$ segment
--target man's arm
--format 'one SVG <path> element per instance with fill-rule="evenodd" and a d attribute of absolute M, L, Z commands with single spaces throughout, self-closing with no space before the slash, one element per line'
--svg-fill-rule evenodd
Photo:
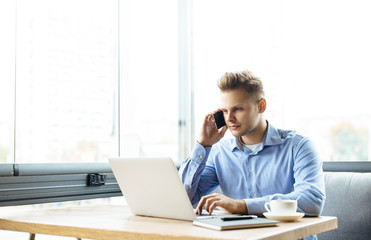
<path fill-rule="evenodd" d="M 251 199 L 244 199 L 245 202 L 248 209 L 248 214 L 260 214 L 266 211 L 263 204 L 273 199 L 289 199 L 293 200 L 298 198 L 300 196 L 298 203 L 298 208 L 308 216 L 317 216 L 321 214 L 325 199 L 325 192 L 324 179 L 322 167 L 322 162 L 319 158 L 319 156 L 312 143 L 309 139 L 303 137 L 293 149 L 294 164 L 293 168 L 295 181 L 294 184 L 294 191 L 284 194 L 279 193 L 262 197 Z"/>
<path fill-rule="evenodd" d="M 233 199 L 221 194 L 215 193 L 204 196 L 206 194 L 212 191 L 219 183 L 216 175 L 215 168 L 212 161 L 207 163 L 200 161 L 204 158 L 202 154 L 202 146 L 196 144 L 191 158 L 187 159 L 182 165 L 179 172 L 188 195 L 191 200 L 192 204 L 198 203 L 195 214 L 201 214 L 204 206 L 207 212 L 212 213 L 215 208 L 218 207 L 223 209 L 231 213 L 242 214 L 246 214 L 247 212 L 246 203 L 241 199 Z M 212 158 L 216 157 L 212 151 L 211 152 L 208 147 L 206 150 L 207 154 Z M 201 154 L 196 154 L 198 149 Z"/>
<path fill-rule="evenodd" d="M 209 156 L 211 150 L 211 146 L 218 142 L 224 135 L 228 127 L 225 126 L 219 130 L 216 127 L 214 122 L 213 115 L 216 111 L 212 112 L 214 113 L 210 113 L 205 116 L 199 139 L 194 148 L 192 153 L 190 157 L 185 160 L 182 164 L 179 171 L 179 176 L 180 176 L 184 186 L 192 203 L 193 204 L 197 203 L 201 196 L 216 184 L 217 180 L 216 181 L 215 171 L 210 167 L 206 168 L 206 172 L 205 169 L 207 160 Z M 201 178 L 201 173 L 203 173 L 203 178 Z"/>
<path fill-rule="evenodd" d="M 202 193 L 200 189 L 201 188 L 203 189 L 209 186 L 199 186 L 200 178 L 201 174 L 205 168 L 207 159 L 211 151 L 211 147 L 205 149 L 201 144 L 197 143 L 196 144 L 191 155 L 191 156 L 184 161 L 181 166 L 178 173 L 183 183 L 184 187 L 187 192 L 189 198 L 193 204 L 197 203 Z"/>
<path fill-rule="evenodd" d="M 296 156 L 296 160 L 294 163 L 294 174 L 295 182 L 294 187 L 296 192 L 298 192 L 301 196 L 300 200 L 298 205 L 300 210 L 301 210 L 308 215 L 315 216 L 319 216 L 323 208 L 325 200 L 325 190 L 324 177 L 322 167 L 322 162 L 312 142 L 307 138 L 303 138 L 299 143 L 295 150 Z"/>

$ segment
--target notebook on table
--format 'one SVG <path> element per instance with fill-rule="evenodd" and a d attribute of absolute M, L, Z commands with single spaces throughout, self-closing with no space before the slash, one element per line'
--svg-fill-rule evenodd
<path fill-rule="evenodd" d="M 278 221 L 266 219 L 264 218 L 255 218 L 238 220 L 228 221 L 223 221 L 222 218 L 207 218 L 205 219 L 197 219 L 193 221 L 193 224 L 199 226 L 209 228 L 216 230 L 229 230 L 233 229 L 250 228 L 263 227 L 276 226 L 278 223 Z"/>

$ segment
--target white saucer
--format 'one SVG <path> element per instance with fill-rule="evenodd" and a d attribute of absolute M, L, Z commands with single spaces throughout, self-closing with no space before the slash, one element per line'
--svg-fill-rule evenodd
<path fill-rule="evenodd" d="M 303 217 L 306 214 L 298 212 L 294 214 L 286 215 L 273 214 L 272 212 L 266 212 L 262 214 L 267 218 L 272 220 L 283 221 L 296 221 Z"/>

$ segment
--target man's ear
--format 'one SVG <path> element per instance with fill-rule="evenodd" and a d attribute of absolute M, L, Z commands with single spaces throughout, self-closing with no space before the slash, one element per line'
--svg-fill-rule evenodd
<path fill-rule="evenodd" d="M 258 105 L 259 109 L 259 113 L 264 113 L 266 109 L 266 104 L 267 106 L 266 101 L 266 99 L 265 98 L 261 98 L 259 101 Z"/>

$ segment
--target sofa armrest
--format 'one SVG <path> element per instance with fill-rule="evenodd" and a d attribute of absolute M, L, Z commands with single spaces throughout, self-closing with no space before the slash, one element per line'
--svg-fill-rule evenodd
<path fill-rule="evenodd" d="M 325 172 L 326 201 L 321 215 L 326 216 L 334 216 L 338 217 L 338 222 L 339 226 L 337 230 L 332 231 L 318 235 L 318 238 L 323 240 L 328 239 L 371 239 L 371 173 L 341 172 Z"/>

